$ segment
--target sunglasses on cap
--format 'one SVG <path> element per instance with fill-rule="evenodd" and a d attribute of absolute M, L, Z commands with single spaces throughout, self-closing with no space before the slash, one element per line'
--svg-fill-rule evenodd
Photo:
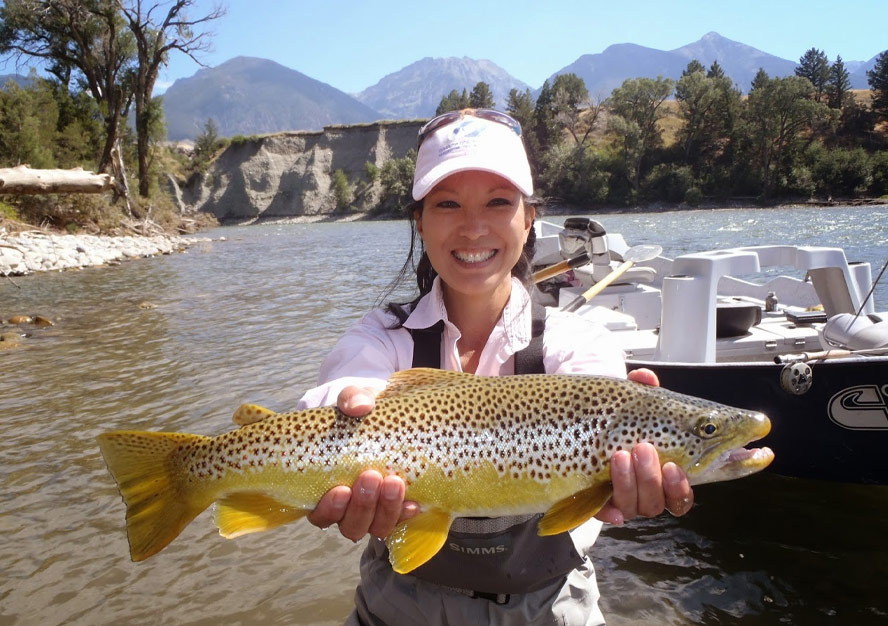
<path fill-rule="evenodd" d="M 511 129 L 516 135 L 521 136 L 521 127 L 519 122 L 509 115 L 502 112 L 490 109 L 462 109 L 464 110 L 452 111 L 440 115 L 432 119 L 421 127 L 418 134 L 417 148 L 422 145 L 423 141 L 429 136 L 442 127 L 445 126 L 466 116 L 471 116 L 502 124 Z"/>

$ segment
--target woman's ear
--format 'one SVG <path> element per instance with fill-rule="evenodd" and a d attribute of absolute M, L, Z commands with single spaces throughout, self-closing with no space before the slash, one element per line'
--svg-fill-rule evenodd
<path fill-rule="evenodd" d="M 414 211 L 413 216 L 414 221 L 417 233 L 421 237 L 423 232 L 422 221 L 422 211 L 418 209 Z"/>
<path fill-rule="evenodd" d="M 525 213 L 525 230 L 528 234 L 531 228 L 532 228 L 535 217 L 535 212 L 536 210 L 534 205 L 529 205 L 525 203 L 524 205 Z"/>

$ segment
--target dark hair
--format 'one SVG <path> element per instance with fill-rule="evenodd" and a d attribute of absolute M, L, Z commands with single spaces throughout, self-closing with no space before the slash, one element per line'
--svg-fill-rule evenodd
<path fill-rule="evenodd" d="M 386 303 L 385 308 L 396 315 L 399 319 L 403 316 L 399 314 L 402 310 L 412 311 L 420 299 L 431 291 L 437 273 L 433 267 L 424 248 L 424 244 L 416 228 L 416 217 L 423 211 L 423 200 L 411 202 L 405 209 L 410 229 L 410 247 L 407 258 L 395 278 L 386 288 L 377 300 L 377 306 L 385 301 L 407 279 L 407 275 L 414 272 L 418 294 L 412 301 L 402 303 L 390 302 Z M 518 261 L 512 269 L 511 274 L 516 277 L 530 290 L 533 284 L 531 263 L 535 252 L 536 235 L 533 227 L 531 227 L 528 237 Z M 535 207 L 537 218 L 544 204 L 541 198 L 534 196 L 527 196 L 523 199 L 525 207 L 530 206 Z M 398 328 L 403 324 L 401 320 L 393 327 Z"/>

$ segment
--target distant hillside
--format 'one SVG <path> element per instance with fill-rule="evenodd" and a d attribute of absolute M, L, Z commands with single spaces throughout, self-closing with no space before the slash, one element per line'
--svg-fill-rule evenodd
<path fill-rule="evenodd" d="M 751 82 L 759 68 L 763 68 L 771 76 L 787 76 L 793 73 L 797 63 L 768 54 L 741 43 L 730 40 L 714 32 L 710 32 L 698 41 L 671 51 L 663 51 L 628 43 L 610 46 L 601 53 L 584 55 L 551 76 L 550 83 L 558 74 L 573 73 L 583 78 L 592 97 L 597 100 L 608 97 L 613 89 L 620 86 L 627 78 L 663 76 L 677 80 L 690 61 L 696 59 L 708 68 L 716 60 L 742 91 L 747 92 Z"/>
<path fill-rule="evenodd" d="M 854 69 L 849 68 L 851 85 L 853 89 L 869 89 L 868 78 L 866 72 L 873 69 L 875 65 L 876 59 L 879 55 L 877 54 L 867 61 L 862 63 L 854 63 Z M 852 66 L 849 62 L 848 66 Z"/>
<path fill-rule="evenodd" d="M 780 77 L 793 75 L 798 63 L 769 54 L 747 45 L 726 38 L 714 32 L 710 32 L 697 41 L 672 51 L 684 58 L 685 63 L 682 69 L 692 60 L 696 59 L 708 68 L 716 59 L 725 72 L 744 93 L 749 91 L 753 78 L 761 67 L 772 77 Z M 680 73 L 673 78 L 680 77 Z"/>
<path fill-rule="evenodd" d="M 0 89 L 5 88 L 7 82 L 11 80 L 16 83 L 20 86 L 25 87 L 29 86 L 31 82 L 29 77 L 19 74 L 0 74 Z"/>
<path fill-rule="evenodd" d="M 476 60 L 465 57 L 435 58 L 427 57 L 383 78 L 376 84 L 357 94 L 357 99 L 391 119 L 423 118 L 433 116 L 442 97 L 455 89 L 460 92 L 465 88 L 469 93 L 478 82 L 486 82 L 490 87 L 498 108 L 504 108 L 509 91 L 513 88 L 523 91 L 529 87 L 489 60 Z"/>
<path fill-rule="evenodd" d="M 380 114 L 340 90 L 269 60 L 247 57 L 236 57 L 216 67 L 199 70 L 193 77 L 177 80 L 163 96 L 168 138 L 172 140 L 193 139 L 202 132 L 208 119 L 213 118 L 221 136 L 248 135 L 288 130 L 320 130 L 324 125 L 369 122 L 382 118 Z"/>

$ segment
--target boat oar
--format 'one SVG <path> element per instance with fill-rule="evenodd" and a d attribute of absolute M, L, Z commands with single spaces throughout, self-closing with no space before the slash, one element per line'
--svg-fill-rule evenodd
<path fill-rule="evenodd" d="M 549 278 L 556 276 L 571 269 L 583 266 L 590 262 L 590 258 L 588 252 L 584 251 L 576 256 L 540 270 L 533 274 L 533 279 L 534 283 L 538 283 Z"/>
<path fill-rule="evenodd" d="M 601 280 L 596 283 L 581 295 L 562 308 L 563 311 L 573 312 L 578 309 L 631 268 L 635 263 L 649 260 L 658 256 L 662 251 L 662 247 L 658 245 L 640 245 L 629 248 L 623 256 L 624 262 Z"/>

